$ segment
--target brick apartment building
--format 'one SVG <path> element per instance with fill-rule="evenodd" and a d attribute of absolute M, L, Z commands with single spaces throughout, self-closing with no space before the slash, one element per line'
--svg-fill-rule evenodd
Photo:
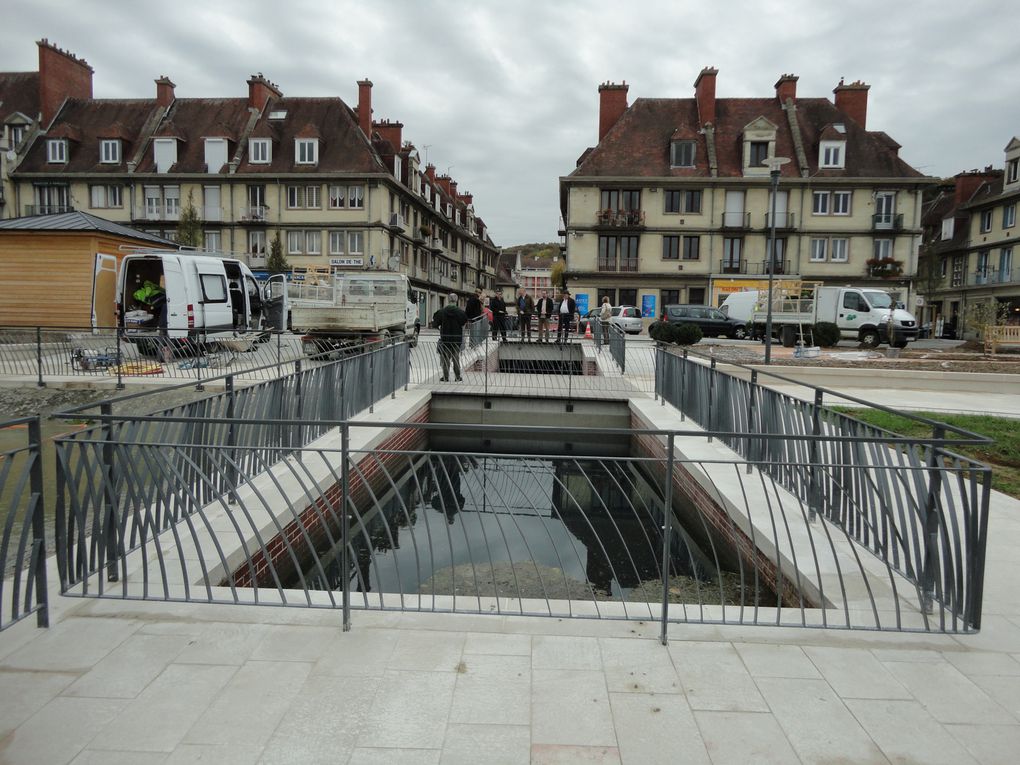
<path fill-rule="evenodd" d="M 402 122 L 373 119 L 372 81 L 360 81 L 355 109 L 339 98 L 285 97 L 280 88 L 259 73 L 247 80 L 247 98 L 179 98 L 169 77 L 156 79 L 154 98 L 93 99 L 91 66 L 44 40 L 39 43 L 39 72 L 0 74 L 0 119 L 10 120 L 5 135 L 16 154 L 9 164 L 2 216 L 11 217 L 81 210 L 161 236 L 174 238 L 182 211 L 192 205 L 200 217 L 206 249 L 242 254 L 253 268 L 264 268 L 273 239 L 279 235 L 286 258 L 295 267 L 330 267 L 335 270 L 389 268 L 406 272 L 419 296 L 423 320 L 452 292 L 467 294 L 477 286 L 493 287 L 498 250 L 474 207 L 472 194 L 459 191 L 457 182 L 422 162 L 413 144 L 404 139 Z"/>
<path fill-rule="evenodd" d="M 834 99 L 797 97 L 797 77 L 783 74 L 775 84 L 775 95 L 764 98 L 716 98 L 717 69 L 705 68 L 694 83 L 694 98 L 640 98 L 628 106 L 626 83 L 600 85 L 599 143 L 582 154 L 574 171 L 559 180 L 570 289 L 582 303 L 597 305 L 606 294 L 614 304 L 637 304 L 649 318 L 671 303 L 719 304 L 729 292 L 759 286 L 772 270 L 774 275 L 840 284 L 870 284 L 898 293 L 899 299 L 910 302 L 920 240 L 923 190 L 935 182 L 898 158 L 899 145 L 884 132 L 868 129 L 868 85 L 858 82 L 837 85 Z M 776 207 L 776 251 L 769 257 L 770 169 L 763 163 L 777 156 L 791 160 L 782 167 Z"/>

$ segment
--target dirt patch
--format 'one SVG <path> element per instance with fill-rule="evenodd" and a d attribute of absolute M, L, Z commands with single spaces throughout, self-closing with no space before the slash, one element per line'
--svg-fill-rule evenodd
<path fill-rule="evenodd" d="M 26 386 L 22 387 L 0 387 L 0 412 L 6 420 L 39 414 L 45 419 L 51 418 L 54 413 L 126 394 L 110 389 L 90 389 Z M 198 392 L 191 388 L 167 391 L 158 386 L 149 386 L 144 389 L 147 393 L 160 391 L 159 395 L 142 396 L 117 405 L 114 411 L 118 414 L 150 414 L 209 395 L 209 392 Z M 132 388 L 131 394 L 142 389 Z"/>

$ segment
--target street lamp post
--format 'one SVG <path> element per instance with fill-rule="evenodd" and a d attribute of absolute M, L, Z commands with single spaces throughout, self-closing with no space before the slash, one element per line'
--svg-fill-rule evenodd
<path fill-rule="evenodd" d="M 790 158 L 782 157 L 770 157 L 762 163 L 768 166 L 770 170 L 771 187 L 770 216 L 770 231 L 768 247 L 768 258 L 767 262 L 768 272 L 767 310 L 765 334 L 765 364 L 769 365 L 771 361 L 772 335 L 773 291 L 775 260 L 776 201 L 780 174 L 782 166 L 790 162 Z"/>

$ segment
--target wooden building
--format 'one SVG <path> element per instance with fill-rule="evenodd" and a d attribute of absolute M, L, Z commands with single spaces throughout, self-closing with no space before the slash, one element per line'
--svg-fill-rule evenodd
<path fill-rule="evenodd" d="M 114 327 L 116 323 L 115 308 L 116 274 L 120 259 L 132 248 L 177 248 L 176 243 L 82 212 L 67 213 L 0 220 L 0 326 L 80 328 Z"/>

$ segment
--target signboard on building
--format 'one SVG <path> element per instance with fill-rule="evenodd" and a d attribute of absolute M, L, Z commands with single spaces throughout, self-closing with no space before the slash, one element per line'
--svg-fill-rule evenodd
<path fill-rule="evenodd" d="M 656 318 L 656 296 L 651 294 L 644 294 L 642 298 L 641 312 L 642 318 Z"/>
<path fill-rule="evenodd" d="M 586 293 L 580 293 L 575 296 L 576 308 L 580 316 L 584 316 L 589 311 L 589 295 Z"/>
<path fill-rule="evenodd" d="M 711 290 L 712 294 L 711 305 L 718 307 L 729 294 L 738 292 L 768 289 L 768 277 L 762 278 L 722 279 L 713 279 Z M 801 284 L 801 279 L 773 279 L 773 289 L 780 290 L 795 291 Z"/>
<path fill-rule="evenodd" d="M 330 267 L 362 267 L 364 264 L 364 257 L 332 257 L 330 260 Z"/>

